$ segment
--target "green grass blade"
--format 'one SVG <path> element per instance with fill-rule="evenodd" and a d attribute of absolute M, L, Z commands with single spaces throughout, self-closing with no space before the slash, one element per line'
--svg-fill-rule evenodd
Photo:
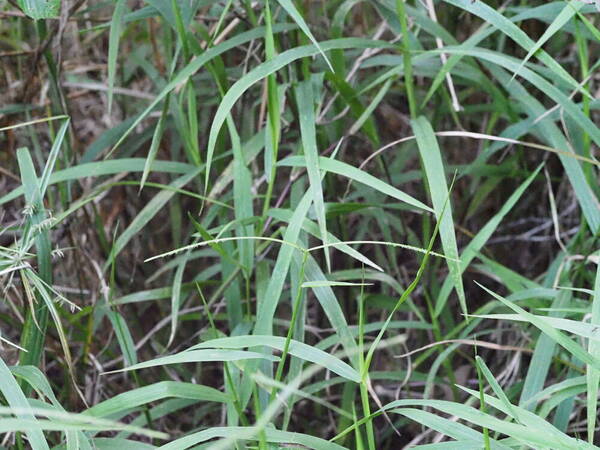
<path fill-rule="evenodd" d="M 130 224 L 119 236 L 112 247 L 111 252 L 105 264 L 105 268 L 109 266 L 127 244 L 164 206 L 173 196 L 177 192 L 164 190 L 156 195 L 139 213 L 136 217 Z M 180 188 L 196 177 L 200 173 L 201 168 L 200 168 L 175 180 L 170 186 L 176 188 Z"/>
<path fill-rule="evenodd" d="M 17 418 L 17 419 L 3 417 L 0 421 L 0 432 L 2 433 L 33 430 L 62 431 L 114 431 L 122 430 L 130 433 L 134 433 L 153 438 L 164 439 L 169 436 L 165 433 L 158 432 L 124 424 L 110 420 L 102 419 L 83 414 L 68 413 L 50 408 L 45 404 L 43 407 L 27 408 L 27 411 L 39 416 L 46 417 L 51 420 L 40 419 L 34 420 Z M 0 407 L 0 414 L 4 416 L 11 415 L 15 412 L 10 408 L 4 407 Z M 82 448 L 89 448 L 89 445 Z"/>
<path fill-rule="evenodd" d="M 250 440 L 255 441 L 260 432 L 264 430 L 264 436 L 267 441 L 275 444 L 296 445 L 317 450 L 346 450 L 345 447 L 307 434 L 297 433 L 282 431 L 269 427 L 263 429 L 259 427 L 213 427 L 213 428 L 195 433 L 176 440 L 159 448 L 162 450 L 178 450 L 192 447 L 202 442 L 217 438 L 227 438 L 237 440 Z"/>
<path fill-rule="evenodd" d="M 411 294 L 415 289 L 420 281 L 426 266 L 436 238 L 441 224 L 441 222 L 437 221 L 424 256 L 421 261 L 416 274 L 413 280 L 408 286 L 405 291 L 401 294 L 391 310 L 384 324 L 373 342 L 370 346 L 366 356 L 362 361 L 361 374 L 364 383 L 367 378 L 374 353 L 382 339 L 385 332 L 391 322 L 394 315 L 405 301 L 406 302 Z"/>
<path fill-rule="evenodd" d="M 272 334 L 273 320 L 276 310 L 290 266 L 295 249 L 289 245 L 282 245 L 279 252 L 263 299 L 259 300 L 254 334 L 261 335 L 268 335 Z M 287 242 L 296 243 L 298 239 L 303 223 L 313 199 L 312 193 L 309 189 L 298 204 L 283 236 L 283 240 Z"/>
<path fill-rule="evenodd" d="M 591 355 L 577 343 L 567 337 L 548 321 L 541 317 L 536 316 L 526 311 L 514 303 L 510 302 L 504 298 L 476 282 L 480 287 L 497 300 L 516 312 L 521 317 L 535 326 L 553 340 L 564 348 L 575 357 L 581 361 L 592 366 L 597 369 L 600 369 L 600 360 Z"/>
<path fill-rule="evenodd" d="M 461 447 L 455 447 L 458 449 L 481 449 L 484 438 L 483 434 L 459 423 L 422 410 L 411 408 L 399 408 L 394 410 L 395 413 L 400 414 L 428 428 L 460 441 Z M 491 449 L 506 450 L 512 448 L 502 444 L 496 440 L 491 440 Z M 429 445 L 415 446 L 415 448 L 434 448 Z M 445 449 L 447 446 L 439 447 Z"/>
<path fill-rule="evenodd" d="M 558 154 L 568 176 L 589 226 L 594 234 L 600 229 L 600 209 L 598 200 L 587 182 L 581 166 L 577 160 L 568 156 L 571 151 L 568 142 L 555 125 L 550 123 L 547 118 L 536 124 L 544 131 L 543 136 L 550 140 L 553 147 L 563 149 L 566 154 Z M 521 74 L 526 79 L 541 89 L 556 102 L 565 108 L 565 112 L 571 116 L 596 142 L 600 142 L 600 129 L 564 94 L 545 80 L 532 72 L 528 68 L 523 68 Z M 545 108 L 521 86 L 515 80 L 511 83 L 508 75 L 492 68 L 496 77 L 500 79 L 506 87 L 512 91 L 514 97 L 525 106 L 535 118 L 546 112 Z M 474 51 L 469 53 L 478 56 L 495 64 L 499 64 L 509 70 L 514 70 L 518 67 L 518 63 L 501 55 L 491 53 L 487 51 Z M 447 48 L 446 51 L 453 51 Z"/>
<path fill-rule="evenodd" d="M 252 176 L 250 170 L 246 165 L 243 153 L 241 141 L 233 120 L 230 116 L 228 119 L 228 127 L 231 139 L 234 156 L 233 167 L 233 188 L 235 219 L 241 224 L 235 228 L 238 237 L 249 236 L 253 235 L 253 226 L 247 222 L 254 217 L 252 189 Z M 241 266 L 245 272 L 245 276 L 249 277 L 252 272 L 254 263 L 254 243 L 251 239 L 238 242 L 239 258 Z M 246 221 L 247 225 L 241 225 Z"/>
<path fill-rule="evenodd" d="M 334 173 L 343 176 L 370 187 L 382 193 L 422 210 L 433 213 L 433 209 L 416 199 L 382 180 L 346 163 L 326 157 L 319 157 L 319 168 L 323 171 Z M 306 161 L 304 157 L 300 156 L 289 156 L 278 163 L 282 166 L 301 167 L 306 167 Z"/>
<path fill-rule="evenodd" d="M 535 42 L 523 31 L 511 21 L 493 8 L 482 1 L 462 0 L 443 0 L 447 3 L 451 4 L 479 17 L 494 27 L 498 29 L 527 51 L 529 51 L 535 46 Z M 589 96 L 589 95 L 569 73 L 549 55 L 541 49 L 538 49 L 538 59 L 559 76 L 569 83 L 573 87 Z M 519 66 L 514 67 L 513 73 L 517 71 Z"/>
<path fill-rule="evenodd" d="M 426 118 L 421 116 L 411 122 L 425 171 L 431 196 L 437 219 L 440 223 L 440 235 L 445 255 L 449 258 L 447 262 L 453 284 L 459 299 L 459 303 L 464 314 L 468 314 L 465 295 L 463 286 L 461 264 L 458 260 L 458 252 L 452 212 L 451 201 L 446 206 L 446 200 L 449 196 L 445 172 L 440 150 L 433 130 Z"/>
<path fill-rule="evenodd" d="M 327 241 L 336 248 L 364 264 L 380 272 L 384 271 L 381 267 L 363 254 L 354 249 L 347 244 L 341 242 L 337 237 L 330 233 L 328 233 Z M 269 216 L 281 221 L 289 222 L 293 214 L 291 210 L 278 208 L 267 211 Z M 302 224 L 303 230 L 320 239 L 321 237 L 319 226 L 305 217 L 305 219 Z"/>
<path fill-rule="evenodd" d="M 331 325 L 337 334 L 346 354 L 348 355 L 353 366 L 358 368 L 358 348 L 342 309 L 339 302 L 330 286 L 312 287 L 313 292 L 317 298 Z M 305 280 L 308 282 L 317 282 L 327 280 L 319 265 L 310 254 L 306 260 L 305 271 Z M 298 260 L 301 256 L 297 254 Z"/>
<path fill-rule="evenodd" d="M 57 18 L 60 12 L 60 0 L 17 0 L 17 3 L 26 15 L 35 20 Z"/>
<path fill-rule="evenodd" d="M 593 444 L 594 440 L 595 429 L 597 418 L 597 401 L 600 379 L 600 371 L 592 366 L 588 365 L 586 369 L 587 393 L 587 423 L 588 441 Z M 592 303 L 592 310 L 591 325 L 597 327 L 600 323 L 600 263 L 597 263 L 597 266 Z M 590 340 L 588 346 L 589 353 L 595 358 L 600 359 L 600 342 Z"/>
<path fill-rule="evenodd" d="M 581 441 L 566 435 L 557 430 L 550 424 L 542 420 L 536 422 L 537 427 L 525 426 L 504 421 L 466 405 L 442 400 L 414 400 L 397 400 L 385 406 L 386 410 L 393 412 L 395 408 L 402 408 L 406 406 L 417 406 L 430 407 L 447 414 L 453 415 L 470 423 L 510 436 L 524 444 L 534 448 L 560 448 L 576 450 L 591 449 L 596 448 Z M 486 402 L 498 406 L 499 402 L 493 403 L 494 398 L 485 395 Z M 479 396 L 478 391 L 472 391 L 473 395 Z"/>
<path fill-rule="evenodd" d="M 127 8 L 127 4 L 126 0 L 117 0 L 113 13 L 110 29 L 109 38 L 108 61 L 108 114 L 111 114 L 113 98 L 113 93 L 115 81 L 119 43 L 122 31 L 123 21 L 123 17 Z"/>
<path fill-rule="evenodd" d="M 142 172 L 145 166 L 146 158 L 123 158 L 118 159 L 86 163 L 71 167 L 52 173 L 49 178 L 48 185 L 56 184 L 60 182 L 81 179 L 88 177 L 97 177 L 119 173 L 132 172 Z M 186 163 L 166 161 L 155 161 L 153 165 L 154 172 L 161 172 L 179 174 L 187 174 L 197 169 L 197 167 Z M 18 187 L 0 198 L 0 205 L 4 204 L 21 196 L 24 194 L 24 187 Z"/>
<path fill-rule="evenodd" d="M 66 119 L 61 126 L 56 135 L 39 183 L 40 197 L 43 198 L 49 183 L 50 177 L 54 169 L 55 163 L 70 123 L 70 119 Z"/>
<path fill-rule="evenodd" d="M 152 450 L 156 448 L 154 445 L 148 444 L 142 442 L 136 441 L 115 437 L 109 438 L 95 438 L 91 440 L 94 450 L 111 450 L 115 448 L 119 448 L 119 450 Z"/>
<path fill-rule="evenodd" d="M 30 404 L 7 366 L 2 358 L 0 358 L 0 389 L 9 406 L 18 410 L 15 414 L 18 418 L 36 423 L 37 422 L 33 413 L 29 412 Z M 42 431 L 36 428 L 26 431 L 29 443 L 34 450 L 41 450 L 50 449 Z"/>
<path fill-rule="evenodd" d="M 28 205 L 41 204 L 42 199 L 40 195 L 39 186 L 39 182 L 31 156 L 27 148 L 21 148 L 17 150 L 17 157 L 21 174 L 21 178 L 26 201 Z"/>
<path fill-rule="evenodd" d="M 175 28 L 177 32 L 183 51 L 184 58 L 187 60 L 189 58 L 190 54 L 188 39 L 184 24 L 180 7 L 178 0 L 171 0 L 171 8 L 174 16 L 175 24 Z"/>
<path fill-rule="evenodd" d="M 296 98 L 298 105 L 302 143 L 305 158 L 309 181 L 313 195 L 313 201 L 323 245 L 327 245 L 327 240 L 328 234 L 325 214 L 325 210 L 319 163 L 319 156 L 316 139 L 314 104 L 314 96 L 311 80 L 306 80 L 299 84 L 296 90 Z M 325 256 L 328 272 L 331 271 L 330 253 L 328 247 L 324 248 Z"/>
<path fill-rule="evenodd" d="M 536 405 L 530 400 L 534 397 L 542 390 L 549 373 L 556 346 L 556 342 L 546 335 L 543 335 L 537 340 L 531 361 L 530 366 L 527 372 L 522 390 L 520 396 L 519 405 L 523 406 L 526 405 L 528 409 L 533 409 Z M 571 293 L 567 291 L 559 291 L 551 305 L 551 310 L 559 310 L 567 304 L 571 297 Z M 559 311 L 551 311 L 549 315 L 559 315 Z"/>
<path fill-rule="evenodd" d="M 293 340 L 289 341 L 288 354 L 322 366 L 342 377 L 355 382 L 360 382 L 360 377 L 357 371 L 350 366 L 334 356 L 324 352 L 304 343 Z M 250 347 L 267 346 L 282 351 L 286 343 L 286 338 L 266 335 L 247 335 L 216 339 L 211 340 L 195 345 L 192 349 L 220 348 L 229 349 L 238 349 Z"/>
<path fill-rule="evenodd" d="M 518 76 L 520 70 L 529 60 L 547 41 L 564 27 L 579 11 L 586 4 L 582 1 L 570 0 L 560 13 L 546 29 L 543 34 L 531 48 L 523 60 L 522 60 L 520 68 L 513 74 L 513 78 Z"/>
<path fill-rule="evenodd" d="M 517 421 L 522 425 L 531 429 L 545 433 L 548 440 L 554 440 L 557 446 L 568 448 L 595 449 L 598 447 L 591 446 L 578 439 L 574 439 L 558 429 L 538 415 L 512 404 L 510 410 L 503 401 L 484 393 L 484 401 L 489 405 L 497 409 L 505 414 L 515 414 Z M 480 397 L 479 392 L 463 387 L 460 388 L 474 397 Z"/>
<path fill-rule="evenodd" d="M 26 245 L 31 236 L 32 230 L 37 227 L 45 220 L 46 216 L 39 188 L 39 183 L 29 151 L 25 148 L 19 148 L 17 152 L 17 156 L 27 208 L 31 211 L 28 218 L 23 239 Z M 40 300 L 38 305 L 28 311 L 21 337 L 21 346 L 27 351 L 20 354 L 20 363 L 24 365 L 38 365 L 42 359 L 48 318 L 48 310 Z M 37 257 L 39 275 L 47 285 L 52 283 L 51 244 L 48 230 L 42 227 L 34 238 Z M 22 277 L 23 284 L 27 283 L 27 273 L 32 273 L 25 268 Z M 39 299 L 45 288 L 35 296 Z M 37 274 L 32 277 L 37 281 Z"/>
<path fill-rule="evenodd" d="M 594 341 L 600 341 L 600 334 L 597 329 L 596 325 L 586 322 L 558 317 L 535 315 L 534 316 L 537 320 L 557 329 L 562 330 L 586 339 Z M 528 318 L 518 314 L 483 314 L 476 317 L 498 320 L 505 320 L 525 322 L 531 322 Z M 560 308 L 552 308 L 549 310 L 559 312 Z"/>
<path fill-rule="evenodd" d="M 46 377 L 39 368 L 32 366 L 11 366 L 10 370 L 14 376 L 26 380 L 30 386 L 38 392 L 42 393 L 57 409 L 62 409 L 62 406 L 56 397 Z"/>
<path fill-rule="evenodd" d="M 109 154 L 113 152 L 122 144 L 125 139 L 154 109 L 166 96 L 180 85 L 184 83 L 209 62 L 218 56 L 230 50 L 255 39 L 259 39 L 264 33 L 264 27 L 259 27 L 246 32 L 238 34 L 232 38 L 210 48 L 198 56 L 194 58 L 174 76 L 172 80 L 167 84 L 150 104 L 133 122 L 114 145 Z M 288 24 L 278 24 L 273 26 L 273 32 L 281 32 L 294 28 Z"/>
<path fill-rule="evenodd" d="M 267 189 L 263 205 L 263 217 L 270 206 L 274 185 L 276 181 L 276 163 L 279 151 L 279 144 L 281 136 L 281 105 L 279 91 L 275 74 L 269 74 L 266 79 L 267 99 L 267 122 L 265 125 L 265 150 L 263 154 L 264 166 L 264 170 L 267 181 Z M 270 6 L 270 0 L 265 0 L 265 24 L 266 26 L 264 40 L 266 61 L 271 60 L 276 56 L 275 37 L 272 29 L 273 23 L 273 19 Z"/>
<path fill-rule="evenodd" d="M 275 444 L 279 443 L 286 446 L 295 445 L 316 450 L 346 450 L 345 448 L 337 444 L 306 434 L 282 431 L 269 427 L 263 429 L 259 427 L 214 427 L 207 430 L 194 433 L 178 439 L 160 447 L 161 450 L 180 450 L 189 448 L 206 441 L 217 438 L 228 438 L 228 443 L 232 440 L 249 440 L 254 441 L 259 440 L 258 436 L 261 431 L 264 431 L 264 437 L 267 442 Z M 212 444 L 219 449 L 218 444 Z"/>
<path fill-rule="evenodd" d="M 44 309 L 48 311 L 54 323 L 64 355 L 67 366 L 71 375 L 73 375 L 73 365 L 68 340 L 63 326 L 61 322 L 61 318 L 58 310 L 55 304 L 56 299 L 51 297 L 50 294 L 57 294 L 52 289 L 47 282 L 30 269 L 25 269 L 23 272 L 23 283 L 30 282 L 35 288 L 37 295 L 43 300 L 38 307 L 40 309 Z M 60 297 L 60 300 L 67 300 L 63 297 Z"/>
<path fill-rule="evenodd" d="M 137 363 L 137 354 L 131 333 L 123 316 L 118 311 L 107 311 L 107 315 L 115 332 L 119 346 L 123 355 L 126 364 L 128 367 Z"/>
<path fill-rule="evenodd" d="M 165 128 L 165 123 L 167 119 L 169 103 L 169 96 L 167 96 L 164 103 L 162 112 L 154 131 L 150 147 L 144 166 L 140 184 L 140 191 L 142 190 L 149 174 L 158 152 Z"/>
<path fill-rule="evenodd" d="M 313 35 L 301 14 L 299 12 L 291 0 L 277 0 L 278 2 L 286 11 L 302 31 L 310 40 L 313 44 L 318 50 L 325 60 L 330 70 L 334 72 L 333 66 L 332 66 L 323 49 Z"/>
<path fill-rule="evenodd" d="M 513 193 L 500 209 L 480 230 L 462 252 L 460 256 L 460 264 L 461 274 L 465 272 L 473 260 L 485 245 L 504 218 L 513 208 L 536 177 L 543 166 L 541 164 Z M 439 316 L 446 304 L 452 288 L 452 280 L 448 277 L 443 284 L 437 299 L 435 307 L 435 316 Z"/>
<path fill-rule="evenodd" d="M 168 348 L 174 340 L 177 329 L 180 308 L 183 279 L 184 273 L 191 250 L 188 250 L 183 256 L 176 268 L 172 284 L 173 286 L 171 294 L 171 328 L 167 345 Z"/>
<path fill-rule="evenodd" d="M 513 409 L 513 406 L 497 381 L 492 372 L 481 357 L 477 355 L 475 358 L 476 362 L 487 381 L 498 398 L 503 402 L 511 417 L 518 420 L 518 417 L 516 413 Z"/>
<path fill-rule="evenodd" d="M 190 383 L 170 381 L 163 381 L 150 385 L 135 389 L 119 394 L 88 409 L 83 413 L 92 416 L 102 418 L 125 413 L 131 409 L 167 398 L 176 398 L 193 399 L 199 401 L 219 402 L 223 403 L 230 400 L 229 396 L 211 387 Z"/>
<path fill-rule="evenodd" d="M 106 372 L 104 374 L 116 373 L 153 367 L 159 367 L 167 365 L 187 363 L 212 362 L 225 362 L 236 361 L 236 362 L 255 359 L 263 359 L 276 362 L 278 358 L 273 356 L 247 351 L 219 350 L 191 350 L 175 354 L 158 358 L 133 365 L 123 369 Z"/>
<path fill-rule="evenodd" d="M 564 109 L 566 113 L 572 117 L 575 122 L 589 133 L 591 138 L 600 146 L 600 130 L 565 93 L 541 76 L 529 68 L 523 67 L 520 71 L 520 75 L 525 79 L 542 90 L 545 94 Z M 519 67 L 519 60 L 515 58 L 507 56 L 499 52 L 478 48 L 473 48 L 467 52 L 463 49 L 459 50 L 458 48 L 446 47 L 443 52 L 459 54 L 464 54 L 485 60 L 503 67 L 510 71 L 516 71 Z M 568 152 L 568 147 L 563 150 Z"/>
<path fill-rule="evenodd" d="M 374 48 L 389 47 L 389 44 L 371 40 L 355 38 L 344 38 L 323 42 L 319 48 L 312 45 L 298 47 L 283 52 L 272 59 L 259 65 L 240 79 L 231 87 L 223 98 L 215 114 L 211 125 L 207 147 L 205 189 L 207 190 L 211 166 L 217 139 L 222 126 L 237 100 L 254 84 L 271 74 L 299 59 L 313 56 L 324 50 L 359 48 Z"/>

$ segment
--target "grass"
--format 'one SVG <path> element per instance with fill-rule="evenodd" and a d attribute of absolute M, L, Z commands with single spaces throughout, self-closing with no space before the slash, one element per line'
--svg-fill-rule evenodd
<path fill-rule="evenodd" d="M 346 449 L 600 449 L 597 410 L 600 376 L 600 162 L 599 91 L 600 35 L 597 3 L 582 1 L 383 0 L 310 2 L 287 0 L 98 1 L 10 0 L 0 6 L 0 336 L 0 446 L 17 449 L 283 448 Z"/>

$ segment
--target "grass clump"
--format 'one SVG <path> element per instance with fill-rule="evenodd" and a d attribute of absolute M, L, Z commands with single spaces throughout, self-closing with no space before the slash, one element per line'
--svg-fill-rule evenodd
<path fill-rule="evenodd" d="M 244 448 L 385 449 L 390 448 L 533 449 L 597 449 L 597 406 L 600 377 L 600 217 L 598 81 L 600 42 L 597 5 L 579 0 L 549 2 L 417 1 L 400 0 L 304 2 L 288 0 L 10 1 L 0 6 L 0 286 L 0 430 L 3 448 L 129 449 Z"/>

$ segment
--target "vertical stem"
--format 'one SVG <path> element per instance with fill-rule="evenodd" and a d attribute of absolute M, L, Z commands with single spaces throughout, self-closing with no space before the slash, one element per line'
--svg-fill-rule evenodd
<path fill-rule="evenodd" d="M 260 417 L 261 412 L 261 408 L 258 391 L 257 384 L 253 382 L 252 387 L 252 393 L 254 410 L 256 418 Z M 259 450 L 266 450 L 267 448 L 266 434 L 263 427 L 261 427 L 258 435 L 259 439 Z"/>
<path fill-rule="evenodd" d="M 476 363 L 476 367 L 477 373 L 479 386 L 480 408 L 481 412 L 485 413 L 487 408 L 486 407 L 483 385 L 483 379 L 480 366 Z M 489 431 L 487 427 L 483 427 L 484 447 L 485 450 L 490 450 L 491 448 L 490 444 Z M 477 348 L 476 345 L 474 349 L 477 356 Z"/>
<path fill-rule="evenodd" d="M 177 0 L 172 0 L 171 5 L 174 13 L 177 32 L 180 38 L 183 52 L 183 56 L 186 64 L 189 62 L 190 54 L 189 44 L 179 5 Z"/>
<path fill-rule="evenodd" d="M 304 252 L 302 264 L 300 269 L 300 273 L 298 281 L 298 288 L 293 306 L 292 316 L 288 330 L 281 358 L 278 364 L 275 377 L 276 382 L 280 382 L 283 372 L 283 370 L 289 349 L 289 347 L 294 330 L 295 325 L 302 296 L 302 285 L 304 278 L 306 260 L 308 256 L 308 252 Z M 270 401 L 273 401 L 276 393 L 276 388 L 274 387 L 271 393 Z"/>
<path fill-rule="evenodd" d="M 360 385 L 361 400 L 363 411 L 363 417 L 367 418 L 371 416 L 369 401 L 369 397 L 367 385 L 368 381 L 368 377 L 364 377 Z M 374 431 L 372 419 L 369 418 L 365 424 L 367 432 L 367 439 L 369 450 L 376 450 L 375 440 L 374 435 Z"/>
<path fill-rule="evenodd" d="M 585 80 L 589 77 L 589 52 L 586 39 L 584 37 L 581 32 L 580 19 L 575 16 L 575 35 L 578 51 L 582 79 Z M 583 131 L 583 156 L 590 158 L 591 156 L 591 140 L 589 135 L 584 128 Z M 582 97 L 583 113 L 588 117 L 590 117 L 590 100 L 588 96 L 584 95 Z M 583 167 L 584 172 L 589 181 L 594 180 L 593 175 L 593 168 L 591 164 L 584 164 Z M 590 82 L 589 81 L 583 84 L 583 88 L 588 89 L 590 88 Z"/>
<path fill-rule="evenodd" d="M 410 51 L 408 28 L 408 24 L 407 19 L 404 2 L 406 0 L 396 0 L 397 12 L 401 27 L 402 35 L 402 47 L 404 66 L 404 75 L 411 119 L 415 119 L 418 115 L 418 109 L 415 98 L 414 89 L 414 84 Z"/>
<path fill-rule="evenodd" d="M 364 350 L 364 326 L 366 321 L 364 303 L 364 284 L 361 288 L 361 291 L 359 299 L 359 332 L 358 336 L 359 340 L 358 344 L 359 348 L 360 364 L 360 372 L 362 376 L 360 387 L 360 391 L 363 414 L 363 418 L 367 419 L 365 426 L 367 433 L 367 439 L 369 450 L 376 450 L 375 443 L 373 423 L 370 417 L 371 414 L 370 409 L 368 387 L 369 380 L 368 373 L 368 363 L 365 359 Z M 363 268 L 363 284 L 364 282 L 364 266 Z"/>
<path fill-rule="evenodd" d="M 26 149 L 18 149 L 17 156 L 22 180 L 29 185 L 25 193 L 27 203 L 31 210 L 31 214 L 27 219 L 27 224 L 22 237 L 23 245 L 27 245 L 30 239 L 34 239 L 38 265 L 38 275 L 47 286 L 52 286 L 52 274 L 51 245 L 49 232 L 46 227 L 40 226 L 46 217 L 33 162 L 29 153 Z M 42 360 L 48 317 L 48 308 L 38 293 L 36 297 L 36 304 L 27 310 L 23 332 L 21 336 L 21 345 L 26 351 L 20 353 L 19 360 L 21 365 L 28 365 L 39 366 Z M 29 297 L 33 297 L 25 271 L 20 271 L 23 284 Z M 26 396 L 30 390 L 29 383 L 23 383 L 22 386 Z"/>
<path fill-rule="evenodd" d="M 440 324 L 437 316 L 435 315 L 433 305 L 429 294 L 425 288 L 423 291 L 431 321 L 434 338 L 437 342 L 444 340 L 444 337 L 442 336 Z M 457 386 L 457 381 L 452 365 L 451 355 L 444 360 L 442 364 L 447 374 L 454 401 L 459 402 L 459 397 Z M 438 348 L 440 356 L 443 352 L 443 348 Z"/>
<path fill-rule="evenodd" d="M 232 402 L 239 418 L 243 426 L 249 426 L 249 422 L 243 411 L 239 394 L 233 381 L 233 378 L 229 369 L 229 364 L 224 361 L 224 368 L 225 380 L 232 393 Z M 202 291 L 198 282 L 196 282 L 196 287 L 203 303 L 208 320 L 215 336 L 218 336 L 218 330 L 214 322 L 210 309 L 209 304 L 207 303 Z"/>
<path fill-rule="evenodd" d="M 262 233 L 266 218 L 266 214 L 269 209 L 276 177 L 276 166 L 280 133 L 280 122 L 279 99 L 275 75 L 272 74 L 267 77 L 267 121 L 265 133 L 265 168 L 267 168 L 267 160 L 270 165 L 267 181 L 267 190 L 263 204 L 262 219 L 259 225 Z M 272 28 L 272 18 L 269 4 L 269 0 L 265 0 L 265 51 L 267 61 L 274 58 L 276 54 L 274 36 Z"/>

